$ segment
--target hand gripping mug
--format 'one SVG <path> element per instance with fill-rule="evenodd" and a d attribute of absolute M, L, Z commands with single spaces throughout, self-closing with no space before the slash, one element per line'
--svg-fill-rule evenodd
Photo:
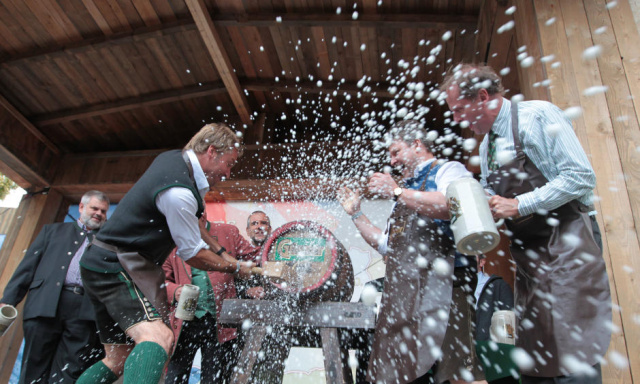
<path fill-rule="evenodd" d="M 195 313 L 196 309 L 200 290 L 198 286 L 189 284 L 187 284 L 182 286 L 182 288 L 176 309 L 175 316 L 180 319 L 185 320 L 193 320 Z"/>

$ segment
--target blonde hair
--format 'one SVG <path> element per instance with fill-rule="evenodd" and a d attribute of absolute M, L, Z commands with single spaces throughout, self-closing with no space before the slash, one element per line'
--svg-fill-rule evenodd
<path fill-rule="evenodd" d="M 226 124 L 218 123 L 210 123 L 201 128 L 191 139 L 185 146 L 183 150 L 192 150 L 197 154 L 205 153 L 210 146 L 213 146 L 217 153 L 222 154 L 230 151 L 234 149 L 238 149 L 238 156 L 241 156 L 243 149 L 240 139 Z"/>

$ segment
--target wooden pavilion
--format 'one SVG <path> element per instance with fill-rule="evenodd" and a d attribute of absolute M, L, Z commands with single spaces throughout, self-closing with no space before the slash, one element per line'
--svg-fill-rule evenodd
<path fill-rule="evenodd" d="M 103 190 L 117 203 L 156 156 L 165 149 L 180 148 L 206 122 L 227 122 L 244 137 L 247 150 L 229 180 L 221 183 L 207 197 L 209 201 L 302 199 L 329 195 L 344 179 L 357 180 L 386 160 L 374 133 L 390 122 L 390 111 L 427 105 L 426 121 L 442 134 L 470 135 L 446 123 L 445 107 L 432 93 L 448 68 L 461 61 L 484 62 L 498 69 L 510 68 L 503 78 L 509 95 L 522 93 L 526 99 L 546 99 L 563 108 L 581 107 L 582 114 L 573 121 L 575 129 L 596 171 L 599 216 L 615 308 L 613 321 L 614 335 L 603 371 L 606 383 L 640 383 L 640 283 L 634 276 L 640 268 L 640 230 L 634 223 L 640 219 L 640 113 L 640 37 L 633 13 L 637 0 L 88 0 L 3 0 L 0 4 L 0 171 L 27 190 L 0 254 L 0 287 L 4 288 L 28 246 L 44 224 L 62 220 L 68 206 L 89 189 Z M 7 382 L 22 338 L 21 326 L 14 326 L 0 341 L 0 382 Z M 469 156 L 458 143 L 442 155 L 466 160 Z"/>

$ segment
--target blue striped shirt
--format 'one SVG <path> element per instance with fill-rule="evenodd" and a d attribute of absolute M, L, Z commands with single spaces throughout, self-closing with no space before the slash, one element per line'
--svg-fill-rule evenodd
<path fill-rule="evenodd" d="M 546 185 L 516 197 L 519 202 L 518 207 L 520 215 L 527 215 L 532 213 L 553 210 L 576 198 L 587 206 L 593 203 L 593 191 L 596 180 L 594 171 L 573 129 L 571 122 L 557 106 L 545 101 L 525 101 L 518 103 L 519 137 L 525 153 L 529 158 L 549 181 Z M 515 152 L 511 127 L 511 102 L 503 97 L 501 109 L 491 130 L 500 136 L 496 143 L 496 157 L 501 164 L 506 163 L 515 157 Z M 487 185 L 486 178 L 489 173 L 487 162 L 488 133 L 481 143 L 479 150 L 481 163 L 482 183 L 493 195 L 494 193 Z"/>

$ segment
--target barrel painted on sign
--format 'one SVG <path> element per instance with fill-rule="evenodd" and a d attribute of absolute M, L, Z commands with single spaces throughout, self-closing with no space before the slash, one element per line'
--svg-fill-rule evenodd
<path fill-rule="evenodd" d="M 320 224 L 310 221 L 295 221 L 286 224 L 275 230 L 266 241 L 262 254 L 262 261 L 283 263 L 281 279 L 277 280 L 270 280 L 270 284 L 275 288 L 276 297 L 291 298 L 302 301 L 350 301 L 353 294 L 354 280 L 353 268 L 348 253 L 344 247 L 332 233 Z"/>

